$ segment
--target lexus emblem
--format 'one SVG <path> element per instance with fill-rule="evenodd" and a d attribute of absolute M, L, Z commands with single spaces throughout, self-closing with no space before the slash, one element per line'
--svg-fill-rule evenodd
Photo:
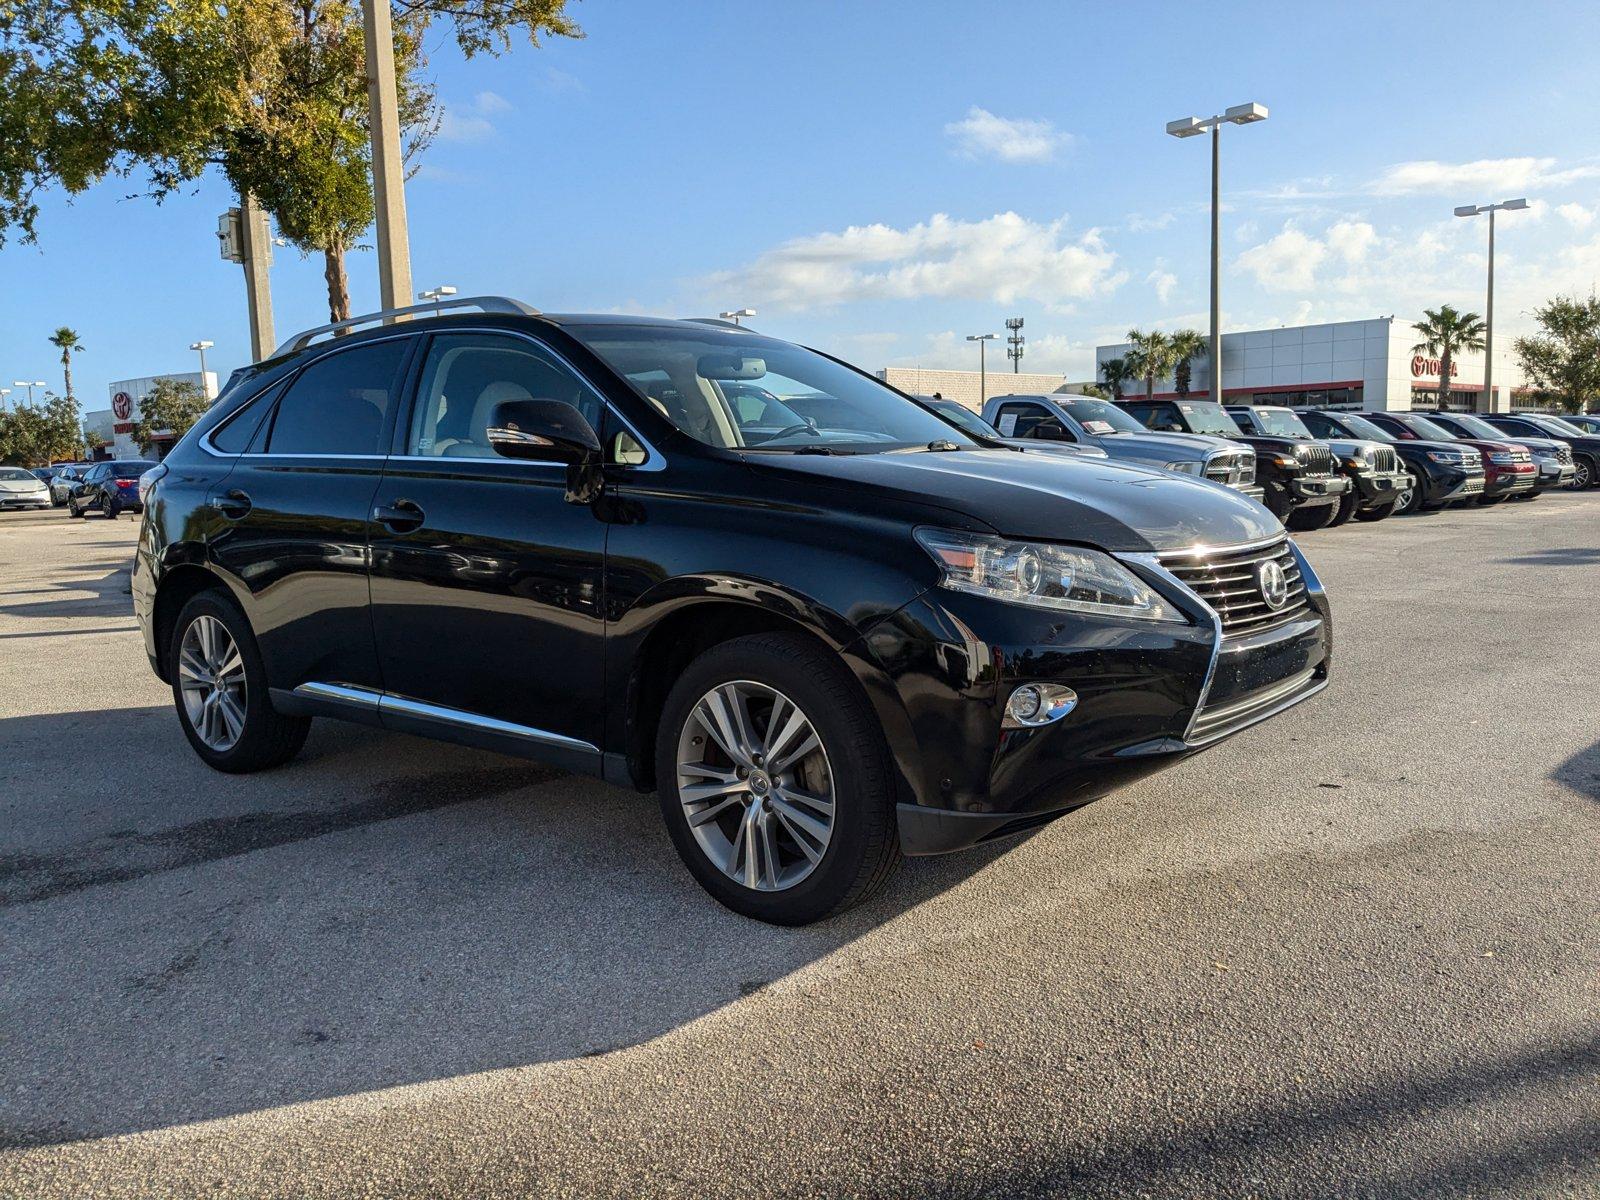
<path fill-rule="evenodd" d="M 1256 572 L 1258 587 L 1265 602 L 1273 610 L 1281 609 L 1287 603 L 1289 588 L 1288 581 L 1282 566 L 1276 559 L 1268 559 L 1259 564 Z"/>

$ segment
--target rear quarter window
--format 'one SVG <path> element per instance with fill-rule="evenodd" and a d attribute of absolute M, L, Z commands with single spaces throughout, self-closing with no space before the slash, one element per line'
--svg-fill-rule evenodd
<path fill-rule="evenodd" d="M 288 385 L 275 410 L 265 450 L 271 454 L 377 455 L 387 415 L 392 407 L 398 376 L 409 346 L 408 338 L 392 338 L 331 353 L 307 366 Z"/>

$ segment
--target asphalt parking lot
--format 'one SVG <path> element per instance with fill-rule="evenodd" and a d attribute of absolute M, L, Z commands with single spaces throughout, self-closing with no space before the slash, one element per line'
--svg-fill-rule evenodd
<path fill-rule="evenodd" d="M 0 1195 L 839 1196 L 1449 1196 L 1600 1195 L 1600 514 L 1600 493 L 1300 534 L 1336 606 L 1337 668 L 1329 690 L 1292 712 L 1007 847 L 908 865 L 883 896 L 838 920 L 801 931 L 762 927 L 717 908 L 677 863 L 651 799 L 484 753 L 320 721 L 301 759 L 276 772 L 241 779 L 210 773 L 192 754 L 144 657 L 123 584 L 137 519 L 70 521 L 62 512 L 0 516 Z"/>

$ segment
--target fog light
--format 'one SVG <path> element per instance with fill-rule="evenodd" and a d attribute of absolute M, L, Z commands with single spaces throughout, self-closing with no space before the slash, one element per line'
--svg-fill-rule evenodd
<path fill-rule="evenodd" d="M 1002 727 L 1007 729 L 1036 727 L 1052 723 L 1072 711 L 1077 702 L 1077 695 L 1071 688 L 1058 684 L 1025 684 L 1013 691 L 1008 701 Z"/>

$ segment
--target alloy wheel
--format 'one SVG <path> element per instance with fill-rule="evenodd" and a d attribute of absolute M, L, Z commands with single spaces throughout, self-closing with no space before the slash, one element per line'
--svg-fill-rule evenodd
<path fill-rule="evenodd" d="M 1406 513 L 1411 511 L 1419 484 L 1416 476 L 1408 472 L 1406 485 L 1396 496 L 1395 508 L 1397 512 Z"/>
<path fill-rule="evenodd" d="M 794 887 L 816 870 L 831 842 L 835 825 L 835 798 L 832 773 L 821 738 L 810 718 L 788 697 L 766 684 L 742 680 L 721 684 L 705 693 L 692 709 L 680 733 L 677 756 L 678 797 L 690 832 L 707 858 L 730 879 L 753 891 L 778 892 Z"/>
<path fill-rule="evenodd" d="M 1587 461 L 1580 459 L 1576 464 L 1576 473 L 1569 487 L 1573 490 L 1586 490 L 1592 482 L 1590 468 Z"/>
<path fill-rule="evenodd" d="M 244 664 L 236 643 L 224 624 L 215 617 L 202 614 L 194 619 L 184 633 L 178 656 L 179 683 L 186 714 L 195 732 L 211 750 L 226 752 L 237 743 L 244 730 L 247 692 Z"/>

